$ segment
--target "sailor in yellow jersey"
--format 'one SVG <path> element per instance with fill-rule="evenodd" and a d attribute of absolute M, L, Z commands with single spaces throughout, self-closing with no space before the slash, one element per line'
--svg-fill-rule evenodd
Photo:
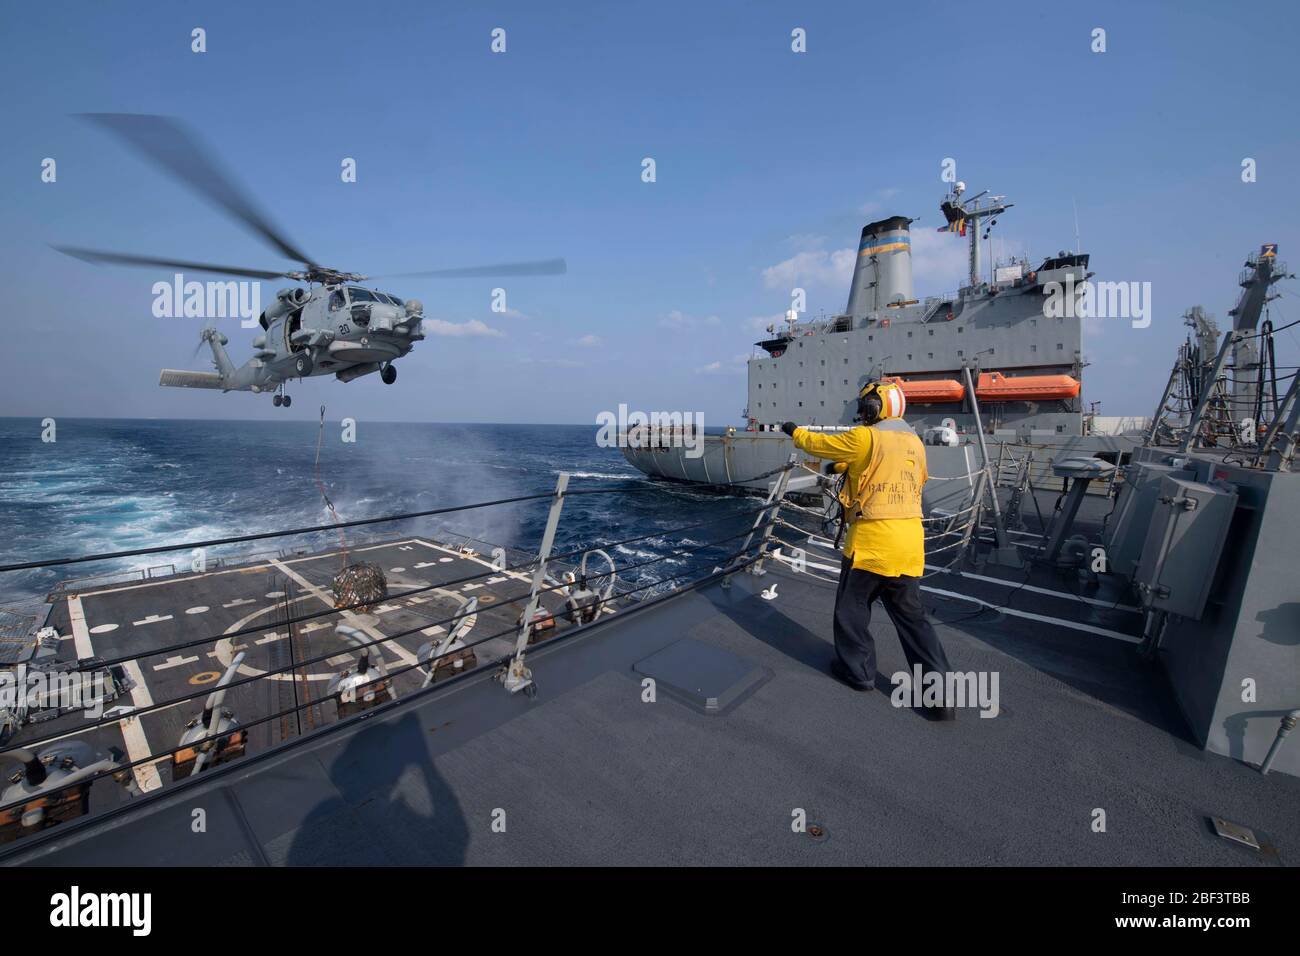
<path fill-rule="evenodd" d="M 906 405 L 902 390 L 893 383 L 870 382 L 858 394 L 858 417 L 864 424 L 847 432 L 820 433 L 786 422 L 781 426 L 799 449 L 833 463 L 828 470 L 847 473 L 840 497 L 847 526 L 834 615 L 835 657 L 830 668 L 837 679 L 860 691 L 874 688 L 876 679 L 876 653 L 869 627 L 872 603 L 879 598 L 897 629 L 911 671 L 919 663 L 925 673 L 950 671 L 946 655 L 921 603 L 919 581 L 924 571 L 924 534 L 922 520 L 922 489 L 928 477 L 924 446 L 902 418 Z M 931 719 L 951 719 L 956 715 L 951 707 L 926 710 Z"/>

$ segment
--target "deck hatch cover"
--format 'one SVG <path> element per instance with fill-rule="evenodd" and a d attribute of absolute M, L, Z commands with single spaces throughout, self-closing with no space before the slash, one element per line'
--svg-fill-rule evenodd
<path fill-rule="evenodd" d="M 727 712 L 769 679 L 770 673 L 755 663 L 716 646 L 688 638 L 677 641 L 634 665 L 634 672 L 654 679 L 657 687 L 702 713 L 718 716 Z"/>

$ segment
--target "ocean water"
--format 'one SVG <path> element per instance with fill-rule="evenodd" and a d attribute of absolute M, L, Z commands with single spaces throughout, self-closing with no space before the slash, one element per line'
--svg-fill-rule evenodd
<path fill-rule="evenodd" d="M 317 422 L 281 422 L 58 419 L 55 442 L 43 442 L 39 419 L 0 419 L 0 564 L 107 552 L 329 523 L 331 519 L 316 482 Z M 670 529 L 734 515 L 756 506 L 753 499 L 646 480 L 615 449 L 596 446 L 596 426 L 357 423 L 355 443 L 344 443 L 340 422 L 326 420 L 320 447 L 319 477 L 341 520 L 447 507 L 550 491 L 561 469 L 572 474 L 570 488 L 616 488 L 628 493 L 576 496 L 566 500 L 555 547 L 559 552 L 653 532 L 657 536 L 612 551 L 620 565 L 662 556 L 664 560 L 626 575 L 639 584 L 711 565 L 740 545 L 739 539 L 686 556 L 673 554 L 742 531 L 750 519 L 736 518 L 673 536 Z M 390 533 L 463 534 L 494 544 L 535 551 L 540 543 L 550 501 L 540 500 L 345 531 L 349 543 Z M 60 579 L 169 565 L 188 566 L 189 551 L 0 575 L 0 604 L 20 603 L 48 592 Z M 337 544 L 337 531 L 214 549 L 209 558 L 273 549 Z"/>

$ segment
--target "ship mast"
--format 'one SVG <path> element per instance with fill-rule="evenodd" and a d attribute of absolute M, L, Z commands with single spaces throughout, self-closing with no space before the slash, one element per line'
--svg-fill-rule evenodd
<path fill-rule="evenodd" d="M 996 222 L 995 217 L 1015 205 L 1005 201 L 1005 196 L 987 196 L 987 189 L 966 200 L 960 199 L 967 187 L 964 182 L 957 182 L 939 206 L 949 224 L 939 230 L 957 231 L 964 235 L 969 231 L 970 286 L 975 288 L 981 284 L 981 268 L 979 246 L 981 220 L 987 219 L 990 226 Z"/>

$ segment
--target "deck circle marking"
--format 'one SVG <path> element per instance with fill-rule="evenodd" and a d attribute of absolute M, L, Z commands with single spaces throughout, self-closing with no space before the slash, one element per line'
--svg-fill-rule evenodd
<path fill-rule="evenodd" d="M 184 612 L 188 615 L 194 615 L 207 612 L 210 608 L 207 606 L 195 606 L 188 609 Z"/>
<path fill-rule="evenodd" d="M 202 685 L 212 683 L 220 679 L 222 675 L 219 671 L 204 671 L 191 676 L 188 681 L 192 685 Z"/>
<path fill-rule="evenodd" d="M 228 634 L 242 629 L 258 618 L 271 613 L 283 612 L 283 603 L 270 605 L 254 611 L 230 625 L 223 633 Z M 231 638 L 223 637 L 215 643 L 214 654 L 224 667 L 229 667 L 234 657 L 234 649 Z M 263 670 L 244 663 L 238 669 L 239 674 L 246 677 L 267 676 L 270 680 L 289 681 L 294 678 L 290 673 L 269 674 Z M 310 673 L 297 675 L 301 679 L 326 682 L 336 676 L 332 673 Z M 303 594 L 293 599 L 291 603 L 315 600 L 315 594 Z"/>
<path fill-rule="evenodd" d="M 106 623 L 90 628 L 90 633 L 97 634 L 108 633 L 117 629 L 118 629 L 119 625 L 115 623 Z"/>

